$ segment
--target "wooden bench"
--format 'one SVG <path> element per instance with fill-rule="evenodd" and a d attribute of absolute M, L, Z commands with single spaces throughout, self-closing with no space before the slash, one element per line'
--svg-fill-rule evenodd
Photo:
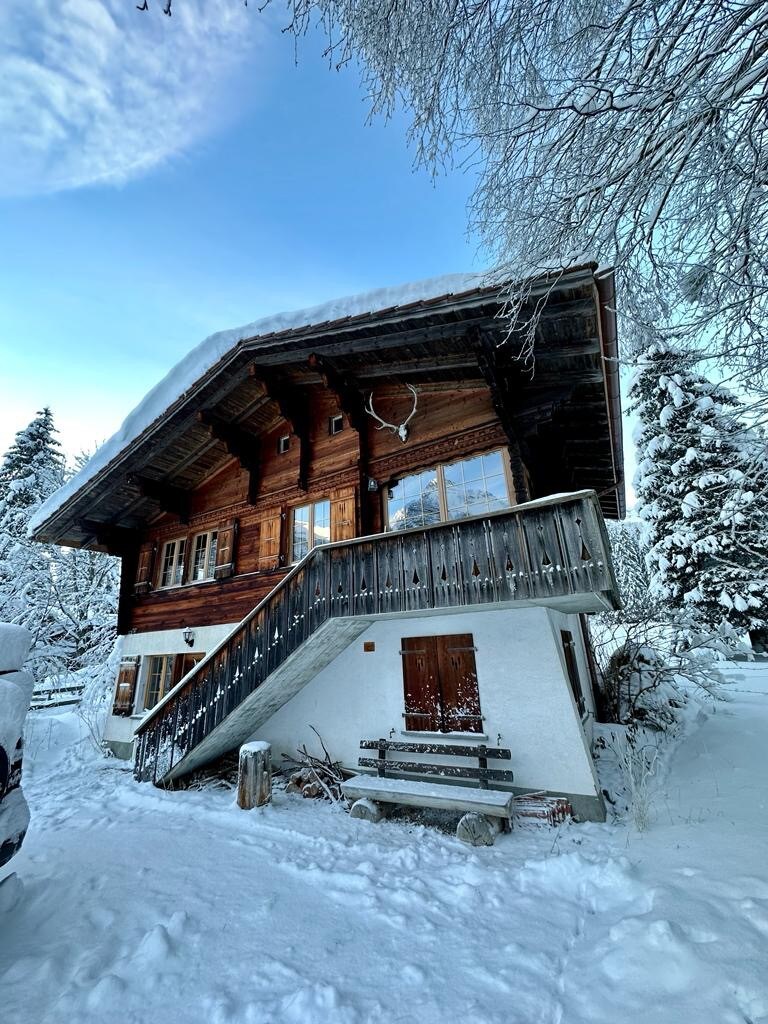
<path fill-rule="evenodd" d="M 394 742 L 379 739 L 361 741 L 360 749 L 377 751 L 377 757 L 359 757 L 359 767 L 376 769 L 377 775 L 357 775 L 341 784 L 344 795 L 353 802 L 351 816 L 378 822 L 384 815 L 382 803 L 461 811 L 465 812 L 457 827 L 457 837 L 474 845 L 492 845 L 498 832 L 512 829 L 513 793 L 488 788 L 489 782 L 513 782 L 513 771 L 488 767 L 488 760 L 508 760 L 512 757 L 509 749 L 491 747 L 481 744 L 472 746 L 435 743 Z M 409 754 L 450 756 L 477 759 L 477 767 L 386 758 L 390 751 L 400 755 Z M 476 782 L 476 787 L 431 781 L 433 777 Z M 430 781 L 387 777 L 387 772 L 429 777 Z"/>

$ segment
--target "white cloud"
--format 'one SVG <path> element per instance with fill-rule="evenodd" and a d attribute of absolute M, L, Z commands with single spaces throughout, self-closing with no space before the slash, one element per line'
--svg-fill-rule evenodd
<path fill-rule="evenodd" d="M 235 94 L 234 83 L 247 55 L 255 53 L 265 33 L 264 17 L 234 0 L 177 0 L 172 18 L 163 17 L 156 0 L 148 13 L 138 12 L 135 0 L 1 0 L 0 5 L 0 195 L 28 195 L 73 188 L 97 182 L 120 183 L 141 174 L 205 136 L 231 111 Z"/>

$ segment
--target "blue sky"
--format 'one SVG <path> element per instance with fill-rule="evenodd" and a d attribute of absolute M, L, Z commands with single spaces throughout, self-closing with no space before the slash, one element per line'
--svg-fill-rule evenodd
<path fill-rule="evenodd" d="M 283 7 L 266 17 L 229 0 L 177 0 L 174 18 L 143 15 L 123 0 L 4 0 L 0 14 L 0 63 L 12 72 L 0 106 L 0 316 L 3 398 L 0 408 L 0 452 L 43 403 L 52 405 L 64 446 L 70 453 L 107 437 L 154 382 L 204 335 L 274 312 L 313 304 L 338 295 L 484 265 L 466 231 L 466 204 L 472 182 L 458 171 L 433 182 L 425 172 L 413 173 L 413 155 L 405 145 L 406 119 L 366 124 L 367 107 L 356 68 L 331 72 L 321 55 L 321 39 L 306 39 L 295 67 L 292 42 L 279 32 Z M 136 71 L 145 77 L 140 95 L 125 88 L 143 47 L 157 61 Z M 169 81 L 164 69 L 186 46 L 197 56 Z M 197 12 L 206 31 L 180 17 L 184 3 Z M 80 68 L 96 60 L 102 69 L 84 82 Z"/>
<path fill-rule="evenodd" d="M 287 18 L 281 2 L 261 13 L 234 0 L 174 0 L 174 17 L 163 17 L 155 0 L 148 15 L 137 12 L 133 0 L 1 0 L 0 13 L 0 454 L 42 405 L 51 405 L 66 453 L 92 448 L 112 434 L 149 388 L 204 336 L 278 311 L 299 308 L 358 291 L 486 266 L 476 239 L 468 237 L 466 204 L 474 184 L 471 174 L 458 168 L 433 180 L 424 170 L 414 172 L 405 116 L 367 123 L 368 106 L 356 67 L 330 71 L 319 34 L 303 41 L 295 65 L 292 39 L 279 31 Z"/>

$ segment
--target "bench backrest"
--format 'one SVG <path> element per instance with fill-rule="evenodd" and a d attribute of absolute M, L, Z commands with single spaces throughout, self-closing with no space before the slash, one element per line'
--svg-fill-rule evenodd
<path fill-rule="evenodd" d="M 359 757 L 359 767 L 376 768 L 379 777 L 385 777 L 387 771 L 402 773 L 471 780 L 476 781 L 480 788 L 487 788 L 489 782 L 513 782 L 513 774 L 511 770 L 488 768 L 488 759 L 511 760 L 511 751 L 506 748 L 489 747 L 484 744 L 472 745 L 456 745 L 436 743 L 414 743 L 389 741 L 382 738 L 377 740 L 361 740 L 360 748 L 364 750 L 377 750 L 378 757 Z M 478 767 L 458 765 L 425 763 L 420 761 L 392 760 L 387 758 L 388 752 L 407 754 L 429 754 L 445 756 L 455 756 L 478 759 Z"/>

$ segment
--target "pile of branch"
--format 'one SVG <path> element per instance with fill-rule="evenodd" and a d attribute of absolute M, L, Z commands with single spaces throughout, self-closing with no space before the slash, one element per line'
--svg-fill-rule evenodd
<path fill-rule="evenodd" d="M 323 751 L 323 757 L 319 758 L 309 753 L 305 745 L 298 748 L 297 756 L 283 754 L 283 758 L 296 768 L 290 774 L 286 788 L 287 793 L 299 793 L 306 798 L 322 798 L 337 802 L 342 799 L 341 784 L 344 778 L 340 762 L 333 760 L 316 730 L 310 726 L 317 736 Z"/>

